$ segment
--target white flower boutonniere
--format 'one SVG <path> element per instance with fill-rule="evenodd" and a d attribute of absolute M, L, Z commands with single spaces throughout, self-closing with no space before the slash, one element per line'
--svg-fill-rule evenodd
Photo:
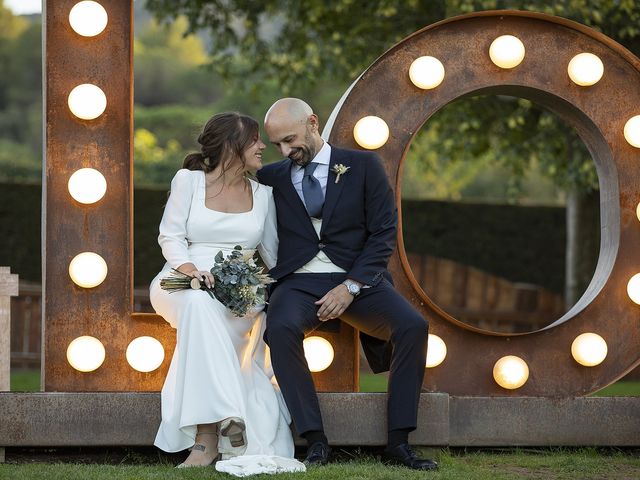
<path fill-rule="evenodd" d="M 346 173 L 346 172 L 351 168 L 342 164 L 337 164 L 335 165 L 334 165 L 332 170 L 336 175 L 335 183 L 338 183 L 340 179 L 340 176 Z"/>

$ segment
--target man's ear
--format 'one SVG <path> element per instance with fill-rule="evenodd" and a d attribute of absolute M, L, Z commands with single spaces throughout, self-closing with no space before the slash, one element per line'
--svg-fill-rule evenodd
<path fill-rule="evenodd" d="M 318 132 L 319 130 L 319 122 L 318 118 L 316 114 L 312 114 L 308 117 L 307 122 L 310 127 L 311 127 L 311 131 L 314 132 Z"/>

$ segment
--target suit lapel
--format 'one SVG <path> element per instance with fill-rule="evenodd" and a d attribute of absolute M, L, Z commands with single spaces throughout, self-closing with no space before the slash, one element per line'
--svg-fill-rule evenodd
<path fill-rule="evenodd" d="M 346 180 L 348 174 L 342 175 L 337 183 L 336 182 L 337 175 L 333 170 L 336 164 L 342 164 L 349 168 L 350 164 L 346 152 L 336 147 L 332 146 L 331 151 L 331 157 L 329 167 L 329 174 L 327 180 L 325 199 L 323 210 L 323 218 L 321 232 L 321 236 L 327 226 L 334 211 Z"/>
<path fill-rule="evenodd" d="M 292 162 L 288 159 L 285 159 L 282 163 L 277 175 L 278 177 L 278 186 L 283 196 L 290 205 L 295 215 L 306 218 L 302 223 L 308 231 L 313 237 L 317 237 L 310 218 L 306 209 L 300 197 L 295 189 L 291 180 L 291 166 Z"/>

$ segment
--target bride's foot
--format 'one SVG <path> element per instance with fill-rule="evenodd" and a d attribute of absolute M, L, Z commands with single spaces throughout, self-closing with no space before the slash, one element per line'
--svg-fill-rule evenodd
<path fill-rule="evenodd" d="M 221 436 L 228 437 L 232 447 L 240 447 L 246 445 L 245 432 L 246 428 L 243 419 L 236 417 L 230 417 L 219 423 L 219 433 Z"/>
<path fill-rule="evenodd" d="M 209 429 L 199 430 L 196 436 L 195 443 L 191 449 L 191 453 L 184 462 L 178 465 L 177 468 L 200 467 L 212 465 L 218 456 L 218 448 L 217 450 L 218 437 L 214 427 L 214 431 L 210 431 Z"/>

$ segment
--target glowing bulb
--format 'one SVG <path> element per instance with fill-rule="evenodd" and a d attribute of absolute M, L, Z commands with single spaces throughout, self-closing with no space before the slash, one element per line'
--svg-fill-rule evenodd
<path fill-rule="evenodd" d="M 319 372 L 324 370 L 330 366 L 334 357 L 334 350 L 329 341 L 321 337 L 316 336 L 306 337 L 303 343 L 305 357 L 311 372 Z"/>
<path fill-rule="evenodd" d="M 624 129 L 624 136 L 628 143 L 634 147 L 640 148 L 640 114 L 629 119 L 626 123 Z"/>
<path fill-rule="evenodd" d="M 640 221 L 640 202 L 637 206 L 636 211 L 636 215 L 639 221 Z"/>
<path fill-rule="evenodd" d="M 595 366 L 603 362 L 608 352 L 606 341 L 601 336 L 594 333 L 583 333 L 575 338 L 571 346 L 571 353 L 576 362 L 584 366 Z"/>
<path fill-rule="evenodd" d="M 147 336 L 143 336 L 135 339 L 128 345 L 126 352 L 126 358 L 131 367 L 140 372 L 150 372 L 158 368 L 163 362 L 165 353 L 162 345 L 157 339 Z"/>
<path fill-rule="evenodd" d="M 376 116 L 367 116 L 362 118 L 355 124 L 353 132 L 356 142 L 364 148 L 372 150 L 379 148 L 385 144 L 389 137 L 389 129 L 385 121 Z"/>
<path fill-rule="evenodd" d="M 105 349 L 102 343 L 94 337 L 88 336 L 81 336 L 72 341 L 67 348 L 67 359 L 70 365 L 77 370 L 83 372 L 90 372 L 95 370 L 101 366 L 105 358 Z"/>
<path fill-rule="evenodd" d="M 73 173 L 69 179 L 68 184 L 68 189 L 72 197 L 77 201 L 84 204 L 90 204 L 99 201 L 105 194 L 107 185 L 104 176 L 97 170 L 90 168 L 82 168 Z"/>
<path fill-rule="evenodd" d="M 92 84 L 82 84 L 75 87 L 70 93 L 68 97 L 68 105 L 72 113 L 78 118 L 86 120 L 91 120 L 97 118 L 105 111 L 107 103 L 106 95 L 100 88 Z"/>
<path fill-rule="evenodd" d="M 640 304 L 640 273 L 633 275 L 629 281 L 627 285 L 627 293 L 631 300 L 637 304 Z"/>
<path fill-rule="evenodd" d="M 525 361 L 516 356 L 509 355 L 504 357 L 503 357 L 496 362 L 493 369 L 493 375 L 497 384 L 506 389 L 517 389 L 526 383 L 529 375 L 529 370 Z"/>
<path fill-rule="evenodd" d="M 589 53 L 580 53 L 572 58 L 568 65 L 568 74 L 572 81 L 578 85 L 583 86 L 590 86 L 595 84 L 602 78 L 604 71 L 603 62 L 596 55 Z"/>
<path fill-rule="evenodd" d="M 418 58 L 412 62 L 409 71 L 410 78 L 413 84 L 422 89 L 432 89 L 441 84 L 444 78 L 445 74 L 444 66 L 437 58 L 429 56 L 424 56 Z"/>
<path fill-rule="evenodd" d="M 508 69 L 516 67 L 523 61 L 525 54 L 525 48 L 522 42 L 517 37 L 510 35 L 504 35 L 495 39 L 490 46 L 489 53 L 491 59 L 494 64 L 501 68 Z"/>
<path fill-rule="evenodd" d="M 98 254 L 91 252 L 83 252 L 73 258 L 69 265 L 69 274 L 72 280 L 79 286 L 85 288 L 92 288 L 101 284 L 106 277 L 108 269 L 105 260 Z"/>
<path fill-rule="evenodd" d="M 445 342 L 438 336 L 432 334 L 428 334 L 428 344 L 426 362 L 426 367 L 431 368 L 435 367 L 441 364 L 444 360 L 446 356 L 447 352 L 447 348 Z"/>
<path fill-rule="evenodd" d="M 105 29 L 108 22 L 108 16 L 106 10 L 97 2 L 88 0 L 79 2 L 70 10 L 69 17 L 69 22 L 73 30 L 80 35 L 87 37 L 95 36 L 99 34 Z"/>

